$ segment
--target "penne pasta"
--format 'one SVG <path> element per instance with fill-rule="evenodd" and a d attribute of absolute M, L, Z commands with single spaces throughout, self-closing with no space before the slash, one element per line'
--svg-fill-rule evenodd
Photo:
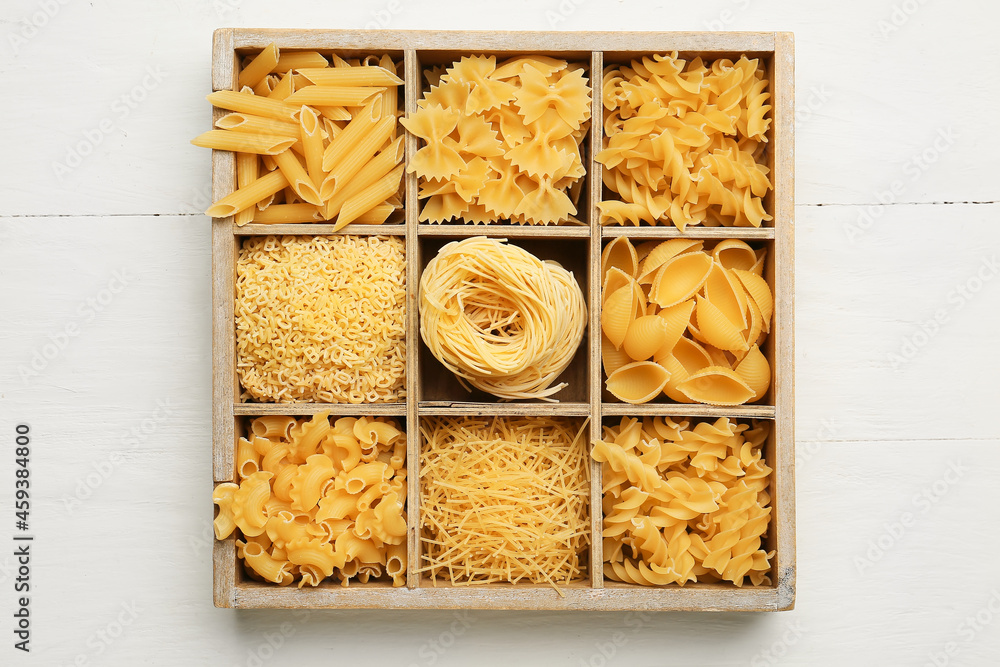
<path fill-rule="evenodd" d="M 323 167 L 325 171 L 332 171 L 336 164 L 346 156 L 362 138 L 366 134 L 375 126 L 380 117 L 380 106 L 374 101 L 366 105 L 351 121 L 340 134 L 335 137 L 325 149 Z"/>
<path fill-rule="evenodd" d="M 314 51 L 286 51 L 281 54 L 271 71 L 274 73 L 283 74 L 291 70 L 298 70 L 304 68 L 326 68 L 329 64 L 325 57 Z"/>
<path fill-rule="evenodd" d="M 286 152 L 298 139 L 291 137 L 243 132 L 237 132 L 226 130 L 210 130 L 193 139 L 191 143 L 197 146 L 219 150 L 225 150 L 246 153 L 266 155 L 275 155 Z"/>
<path fill-rule="evenodd" d="M 285 100 L 289 103 L 298 105 L 305 104 L 320 106 L 361 106 L 367 102 L 374 96 L 385 91 L 385 87 L 341 87 L 310 85 L 297 90 Z"/>
<path fill-rule="evenodd" d="M 345 108 L 341 106 L 319 106 L 315 109 L 324 117 L 336 121 L 350 121 L 352 118 L 352 114 Z"/>
<path fill-rule="evenodd" d="M 279 51 L 275 43 L 273 42 L 267 46 L 239 73 L 237 81 L 237 87 L 241 89 L 245 86 L 255 88 L 262 80 L 267 78 L 268 74 L 272 71 L 279 61 Z"/>
<path fill-rule="evenodd" d="M 389 86 L 382 97 L 383 103 L 382 115 L 395 118 L 398 110 L 398 92 L 396 86 Z M 384 69 L 395 77 L 395 65 L 389 56 L 385 55 L 380 62 L 380 69 Z M 396 126 L 394 123 L 389 137 L 395 138 L 396 134 Z"/>
<path fill-rule="evenodd" d="M 321 197 L 326 201 L 325 216 L 329 220 L 339 213 L 344 203 L 348 199 L 387 174 L 402 161 L 404 149 L 402 136 L 396 138 L 391 145 L 368 162 L 340 192 L 333 194 L 333 183 L 328 178 L 321 186 Z"/>
<path fill-rule="evenodd" d="M 207 100 L 215 106 L 230 111 L 241 112 L 278 119 L 283 121 L 297 123 L 298 106 L 294 106 L 275 99 L 266 98 L 246 93 L 231 91 L 216 91 L 206 96 Z"/>
<path fill-rule="evenodd" d="M 271 118 L 257 116 L 245 113 L 230 113 L 217 120 L 215 126 L 220 129 L 254 134 L 275 135 L 287 137 L 299 138 L 300 128 L 298 124 L 281 121 Z"/>
<path fill-rule="evenodd" d="M 384 223 L 396 208 L 390 204 L 380 204 L 373 207 L 360 215 L 354 220 L 354 224 L 366 224 L 379 225 Z"/>
<path fill-rule="evenodd" d="M 236 158 L 237 180 L 237 189 L 242 188 L 247 186 L 254 182 L 258 176 L 259 161 L 257 155 L 252 153 L 237 153 Z M 256 209 L 253 205 L 236 213 L 234 221 L 237 226 L 243 226 L 253 221 Z"/>
<path fill-rule="evenodd" d="M 303 200 L 312 204 L 318 205 L 322 204 L 317 187 L 315 186 L 296 155 L 290 151 L 285 151 L 273 156 L 279 170 L 284 173 L 289 185 L 297 196 Z"/>
<path fill-rule="evenodd" d="M 280 77 L 268 96 L 269 98 L 280 101 L 283 101 L 294 92 L 293 75 L 288 73 Z"/>
<path fill-rule="evenodd" d="M 280 78 L 275 75 L 267 75 L 255 86 L 252 89 L 255 95 L 266 97 L 270 96 L 270 95 Z"/>
<path fill-rule="evenodd" d="M 228 217 L 261 201 L 276 193 L 289 184 L 287 179 L 281 171 L 273 171 L 255 181 L 249 185 L 239 189 L 216 202 L 205 211 L 206 215 L 217 218 Z"/>
<path fill-rule="evenodd" d="M 276 204 L 268 207 L 264 210 L 257 212 L 253 219 L 254 224 L 288 224 L 321 222 L 324 220 L 321 208 L 308 203 L 298 203 L 294 204 Z"/>
<path fill-rule="evenodd" d="M 329 178 L 333 184 L 333 193 L 340 189 L 365 166 L 389 137 L 396 124 L 396 119 L 393 115 L 380 119 L 355 145 L 352 150 L 329 171 Z"/>
<path fill-rule="evenodd" d="M 338 215 L 335 231 L 339 230 L 353 221 L 363 213 L 383 202 L 398 191 L 403 172 L 403 165 L 399 165 L 388 174 L 366 188 L 350 199 L 345 202 Z"/>
<path fill-rule="evenodd" d="M 313 184 L 317 187 L 325 180 L 327 175 L 322 168 L 324 151 L 323 130 L 317 116 L 316 112 L 307 106 L 303 106 L 300 113 L 300 132 L 307 172 Z"/>
<path fill-rule="evenodd" d="M 394 72 L 384 66 L 361 66 L 357 67 L 311 68 L 301 68 L 296 71 L 316 85 L 327 86 L 396 86 L 405 83 Z M 391 64 L 389 56 L 385 56 Z"/>

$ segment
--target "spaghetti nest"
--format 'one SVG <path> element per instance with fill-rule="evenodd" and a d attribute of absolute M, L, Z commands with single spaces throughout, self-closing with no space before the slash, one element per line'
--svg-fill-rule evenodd
<path fill-rule="evenodd" d="M 553 383 L 569 364 L 582 338 L 587 319 L 587 308 L 583 293 L 572 274 L 553 261 L 543 261 L 518 246 L 509 245 L 503 240 L 475 237 L 447 244 L 429 263 L 421 277 L 419 292 L 421 336 L 433 355 L 468 386 L 472 386 L 504 399 L 547 399 L 567 385 Z"/>

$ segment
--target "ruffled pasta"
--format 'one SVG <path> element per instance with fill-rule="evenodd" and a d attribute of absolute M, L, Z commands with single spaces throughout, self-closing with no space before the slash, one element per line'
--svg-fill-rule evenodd
<path fill-rule="evenodd" d="M 446 68 L 425 71 L 430 87 L 419 102 L 417 111 L 400 121 L 408 131 L 420 139 L 422 145 L 408 165 L 408 171 L 419 175 L 419 198 L 425 201 L 419 215 L 420 222 L 439 223 L 457 220 L 467 223 L 487 224 L 503 220 L 518 224 L 555 224 L 578 223 L 575 217 L 585 173 L 580 145 L 586 135 L 590 117 L 590 89 L 584 66 L 546 57 L 520 56 L 498 64 L 494 56 L 467 56 Z"/>
<path fill-rule="evenodd" d="M 607 243 L 602 254 L 602 359 L 608 391 L 619 400 L 630 403 L 646 403 L 662 393 L 676 402 L 735 405 L 762 400 L 770 387 L 771 367 L 761 348 L 770 329 L 774 298 L 765 279 L 761 275 L 765 254 L 736 239 L 721 240 L 708 249 L 701 240 L 679 239 L 643 244 L 642 253 L 624 236 Z"/>
<path fill-rule="evenodd" d="M 239 474 L 239 483 L 219 483 L 212 496 L 219 510 L 214 523 L 216 538 L 225 539 L 238 530 L 237 551 L 252 576 L 281 585 L 317 586 L 326 579 L 336 578 L 344 585 L 380 578 L 384 570 L 394 586 L 406 585 L 406 496 L 405 435 L 393 419 L 340 417 L 331 426 L 327 412 L 306 419 L 266 416 L 253 420 L 250 430 L 254 433 L 272 433 L 268 438 L 256 434 L 251 441 L 241 439 L 239 449 L 255 451 L 264 469 L 247 475 Z M 371 461 L 362 463 L 363 452 L 369 452 Z"/>
<path fill-rule="evenodd" d="M 695 582 L 729 581 L 738 586 L 770 584 L 770 553 L 762 545 L 770 522 L 769 468 L 762 459 L 762 447 L 770 431 L 765 423 L 751 427 L 722 418 L 713 423 L 680 421 L 659 417 L 640 420 L 625 417 L 618 426 L 604 428 L 604 439 L 593 443 L 592 457 L 603 464 L 603 543 L 605 576 L 612 580 L 639 585 L 662 585 Z"/>
<path fill-rule="evenodd" d="M 689 225 L 758 227 L 773 218 L 764 208 L 763 198 L 772 187 L 763 158 L 770 123 L 768 82 L 757 59 L 719 59 L 706 65 L 699 57 L 689 62 L 678 58 L 676 52 L 669 55 L 656 54 L 624 65 L 610 65 L 603 70 L 602 98 L 605 107 L 603 148 L 595 158 L 604 165 L 603 184 L 620 198 L 599 202 L 601 224 L 609 225 L 673 224 L 682 231 Z"/>

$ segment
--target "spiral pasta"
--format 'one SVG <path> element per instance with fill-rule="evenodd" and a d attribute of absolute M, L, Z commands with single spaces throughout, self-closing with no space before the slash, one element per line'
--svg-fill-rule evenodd
<path fill-rule="evenodd" d="M 603 463 L 603 543 L 605 576 L 615 581 L 643 585 L 685 584 L 689 582 L 729 581 L 740 587 L 748 580 L 753 585 L 770 584 L 770 553 L 762 547 L 770 519 L 769 468 L 763 460 L 761 448 L 769 433 L 767 424 L 750 425 L 731 422 L 727 418 L 694 424 L 662 417 L 638 419 L 624 417 L 618 426 L 605 426 L 604 439 L 593 443 L 592 458 Z"/>
<path fill-rule="evenodd" d="M 766 251 L 756 251 L 740 239 L 725 239 L 706 249 L 703 241 L 683 238 L 643 244 L 637 250 L 626 237 L 619 237 L 606 245 L 602 255 L 603 292 L 602 297 L 602 359 L 608 391 L 623 402 L 645 403 L 663 393 L 676 402 L 734 405 L 761 400 L 770 386 L 771 368 L 760 348 L 769 332 L 774 298 L 762 274 Z"/>
<path fill-rule="evenodd" d="M 758 227 L 773 217 L 764 209 L 763 198 L 772 187 L 763 158 L 770 124 L 768 82 L 757 59 L 749 60 L 745 55 L 735 62 L 723 58 L 707 64 L 699 57 L 687 63 L 674 52 L 634 60 L 628 65 L 609 65 L 603 72 L 602 97 L 605 109 L 603 150 L 595 158 L 604 165 L 603 182 L 620 199 L 599 202 L 601 224 L 633 225 L 671 223 L 682 231 L 689 225 Z"/>
<path fill-rule="evenodd" d="M 219 483 L 212 496 L 219 511 L 214 523 L 217 540 L 225 539 L 238 529 L 237 552 L 253 577 L 281 585 L 316 586 L 335 575 L 345 587 L 354 579 L 364 584 L 385 574 L 395 586 L 404 586 L 406 573 L 405 468 L 405 435 L 394 421 L 380 417 L 338 418 L 332 426 L 326 412 L 307 419 L 268 416 L 255 419 L 251 426 L 252 440 L 239 439 L 237 467 L 241 472 L 248 461 L 259 462 L 264 469 L 247 475 L 239 472 L 239 483 Z M 275 432 L 275 424 L 290 419 L 292 427 Z M 359 452 L 370 451 L 365 462 Z M 257 432 L 271 433 L 266 438 Z"/>
<path fill-rule="evenodd" d="M 420 222 L 440 223 L 455 219 L 468 223 L 489 223 L 505 220 L 518 224 L 558 224 L 574 222 L 585 173 L 580 146 L 587 134 L 590 116 L 590 89 L 584 65 L 540 56 L 519 56 L 497 64 L 496 56 L 465 56 L 444 69 L 425 71 L 431 87 L 418 103 L 418 110 L 400 121 L 409 132 L 422 140 L 422 146 L 409 162 L 408 171 L 420 177 L 419 198 L 427 200 L 419 214 Z"/>
<path fill-rule="evenodd" d="M 475 237 L 449 243 L 429 262 L 421 277 L 419 291 L 421 336 L 432 354 L 465 384 L 505 399 L 549 399 L 567 383 L 553 384 L 572 359 L 582 338 L 587 319 L 587 309 L 582 290 L 571 273 L 552 261 L 542 261 L 524 249 L 501 240 Z"/>

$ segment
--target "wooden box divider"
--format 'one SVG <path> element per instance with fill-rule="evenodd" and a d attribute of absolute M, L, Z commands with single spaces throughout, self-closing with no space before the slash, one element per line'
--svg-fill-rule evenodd
<path fill-rule="evenodd" d="M 577 218 L 584 224 L 569 226 L 420 224 L 417 175 L 404 175 L 404 215 L 401 223 L 351 226 L 335 233 L 331 224 L 234 225 L 232 217 L 212 221 L 213 313 L 213 482 L 235 481 L 235 443 L 254 416 L 281 414 L 305 416 L 327 411 L 334 415 L 385 415 L 404 421 L 407 435 L 407 586 L 395 589 L 385 583 L 340 585 L 329 581 L 316 588 L 281 587 L 250 580 L 237 558 L 234 537 L 214 542 L 214 603 L 221 607 L 256 608 L 473 608 L 605 610 L 783 610 L 794 606 L 795 566 L 794 508 L 793 239 L 793 41 L 790 33 L 604 32 L 573 33 L 316 30 L 265 30 L 224 28 L 214 32 L 212 90 L 234 90 L 240 58 L 275 41 L 282 50 L 310 49 L 341 54 L 401 54 L 404 85 L 401 105 L 406 114 L 414 112 L 423 90 L 423 64 L 478 53 L 508 55 L 542 53 L 587 63 L 593 92 L 591 125 L 583 157 L 588 171 Z M 601 465 L 591 459 L 591 545 L 587 556 L 588 578 L 564 588 L 562 597 L 549 586 L 501 584 L 455 587 L 420 580 L 420 419 L 430 415 L 559 415 L 589 420 L 589 442 L 601 438 L 603 425 L 625 416 L 759 419 L 774 422 L 764 453 L 772 472 L 772 520 L 766 544 L 774 551 L 771 585 L 738 588 L 727 584 L 645 587 L 606 581 L 603 574 Z M 767 160 L 775 186 L 764 202 L 775 219 L 762 228 L 692 227 L 683 233 L 671 226 L 602 227 L 596 207 L 604 195 L 600 164 L 595 160 L 603 139 L 601 76 L 605 65 L 648 53 L 676 51 L 688 56 L 737 57 L 743 53 L 766 60 L 773 109 Z M 406 246 L 406 400 L 379 404 L 258 403 L 241 401 L 236 366 L 234 314 L 236 261 L 244 236 L 325 234 L 400 235 Z M 728 407 L 661 402 L 633 405 L 617 402 L 604 391 L 600 328 L 600 258 L 603 245 L 621 235 L 637 241 L 683 237 L 715 240 L 734 237 L 768 249 L 765 276 L 776 297 L 774 320 L 764 351 L 772 365 L 772 386 L 763 403 Z M 504 403 L 439 388 L 427 393 L 433 374 L 423 379 L 417 296 L 420 271 L 433 250 L 449 240 L 486 235 L 536 247 L 544 239 L 579 253 L 577 275 L 588 299 L 588 329 L 572 377 L 580 384 L 558 403 L 530 402 Z M 232 153 L 214 150 L 212 192 L 215 200 L 235 189 L 235 160 Z M 419 147 L 417 137 L 406 135 L 405 156 L 407 163 Z M 225 113 L 214 109 L 213 121 Z"/>

